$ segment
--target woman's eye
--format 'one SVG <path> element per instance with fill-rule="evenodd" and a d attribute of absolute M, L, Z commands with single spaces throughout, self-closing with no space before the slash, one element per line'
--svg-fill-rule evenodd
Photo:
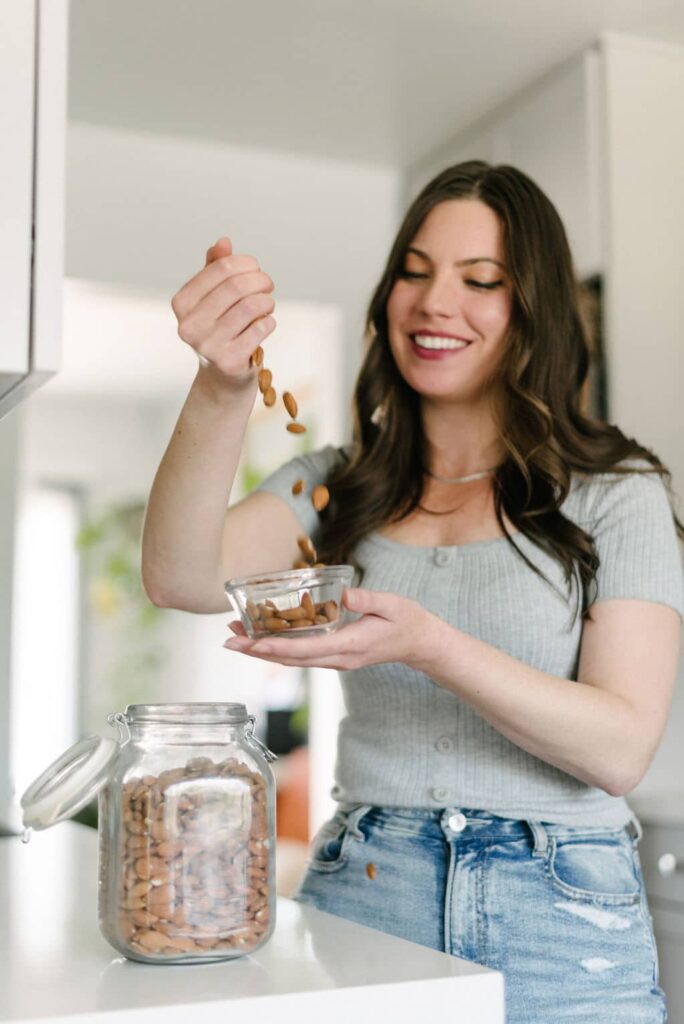
<path fill-rule="evenodd" d="M 492 290 L 502 285 L 502 281 L 487 282 L 487 283 L 474 280 L 466 280 L 466 284 L 467 284 L 479 289 Z"/>

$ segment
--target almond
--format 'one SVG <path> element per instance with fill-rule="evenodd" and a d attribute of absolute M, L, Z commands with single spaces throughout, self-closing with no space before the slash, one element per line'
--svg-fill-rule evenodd
<path fill-rule="evenodd" d="M 300 478 L 292 485 L 292 494 L 297 495 L 301 494 L 303 490 L 305 485 L 304 480 Z"/>
<path fill-rule="evenodd" d="M 316 550 L 310 538 L 306 536 L 299 536 L 297 540 L 298 545 L 304 556 L 312 562 L 316 561 Z"/>
<path fill-rule="evenodd" d="M 279 617 L 265 618 L 264 625 L 269 632 L 279 632 L 290 628 L 290 623 L 287 621 Z"/>
<path fill-rule="evenodd" d="M 251 359 L 253 366 L 261 366 L 263 362 L 264 354 L 262 347 L 258 346 L 256 350 L 252 354 Z"/>
<path fill-rule="evenodd" d="M 282 397 L 286 410 L 293 420 L 296 419 L 298 411 L 298 405 L 293 395 L 289 392 L 284 392 Z"/>
<path fill-rule="evenodd" d="M 320 512 L 328 505 L 330 498 L 328 489 L 325 485 L 322 484 L 315 486 L 312 492 L 311 499 L 313 505 L 316 510 Z"/>
<path fill-rule="evenodd" d="M 258 378 L 258 386 L 262 394 L 271 386 L 272 380 L 272 372 L 263 366 L 259 371 Z"/>
<path fill-rule="evenodd" d="M 295 422 L 291 422 L 286 425 L 286 429 L 290 432 L 294 433 L 299 434 L 306 432 L 307 428 L 303 425 Z"/>
<path fill-rule="evenodd" d="M 271 407 L 275 404 L 277 396 L 274 387 L 270 387 L 264 392 L 263 396 L 264 406 Z"/>

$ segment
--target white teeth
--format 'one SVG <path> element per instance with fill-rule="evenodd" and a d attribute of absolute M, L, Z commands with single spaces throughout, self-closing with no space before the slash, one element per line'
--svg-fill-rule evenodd
<path fill-rule="evenodd" d="M 432 336 L 419 335 L 412 335 L 412 340 L 419 346 L 427 349 L 440 350 L 453 350 L 463 348 L 467 346 L 468 342 L 448 337 Z"/>

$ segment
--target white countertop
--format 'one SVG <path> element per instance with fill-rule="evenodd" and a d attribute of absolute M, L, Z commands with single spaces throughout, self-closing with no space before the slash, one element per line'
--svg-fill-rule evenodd
<path fill-rule="evenodd" d="M 348 1024 L 351 1015 L 360 1021 L 392 1019 L 393 1024 L 415 1024 L 417 1015 L 447 1014 L 461 1024 L 504 1024 L 503 979 L 499 973 L 284 899 L 278 900 L 277 923 L 273 938 L 252 956 L 210 965 L 158 966 L 139 964 L 120 957 L 101 936 L 96 921 L 97 837 L 93 831 L 71 822 L 34 835 L 28 846 L 15 837 L 0 839 L 0 1021 L 36 1021 L 108 1024 L 115 1021 L 187 1024 L 189 1014 L 201 1013 L 202 1024 L 225 1023 L 227 1011 L 259 1011 L 278 1024 L 317 1022 Z"/>

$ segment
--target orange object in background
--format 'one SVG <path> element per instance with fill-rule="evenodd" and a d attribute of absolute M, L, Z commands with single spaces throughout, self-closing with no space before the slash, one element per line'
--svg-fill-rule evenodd
<path fill-rule="evenodd" d="M 279 761 L 275 763 L 276 773 L 276 830 L 278 838 L 294 839 L 307 844 L 309 840 L 309 752 L 306 744 L 293 749 L 289 754 L 280 756 Z"/>

